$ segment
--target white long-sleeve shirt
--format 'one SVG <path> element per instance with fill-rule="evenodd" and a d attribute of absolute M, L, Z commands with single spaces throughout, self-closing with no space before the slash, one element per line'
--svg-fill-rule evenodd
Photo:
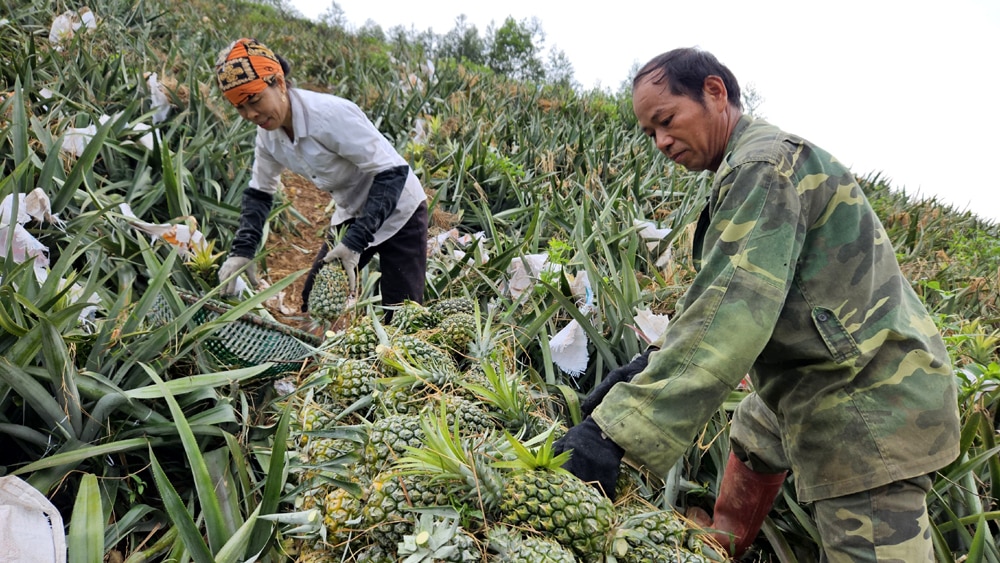
<path fill-rule="evenodd" d="M 252 177 L 248 187 L 272 194 L 281 188 L 280 176 L 285 168 L 310 180 L 320 189 L 330 193 L 337 205 L 330 223 L 334 226 L 362 215 L 373 179 L 378 173 L 408 163 L 355 103 L 337 96 L 292 88 L 288 92 L 291 105 L 294 139 L 290 139 L 282 129 L 271 131 L 258 128 Z M 373 245 L 380 244 L 399 231 L 426 196 L 419 181 L 411 170 L 395 209 L 375 234 Z"/>

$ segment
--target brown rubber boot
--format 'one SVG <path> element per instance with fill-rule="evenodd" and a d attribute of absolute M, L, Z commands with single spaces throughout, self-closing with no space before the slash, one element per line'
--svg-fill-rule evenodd
<path fill-rule="evenodd" d="M 733 454 L 731 452 L 714 508 L 713 518 L 709 518 L 707 514 L 699 508 L 688 509 L 687 516 L 700 526 L 719 530 L 710 535 L 735 558 L 739 559 L 754 541 L 779 492 L 787 473 L 770 474 L 753 472 Z"/>

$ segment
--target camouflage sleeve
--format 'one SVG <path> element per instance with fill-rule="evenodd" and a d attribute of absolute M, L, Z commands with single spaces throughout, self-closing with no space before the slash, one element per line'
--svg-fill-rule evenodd
<path fill-rule="evenodd" d="M 712 217 L 705 234 L 700 269 L 683 299 L 679 314 L 671 322 L 662 340 L 668 344 L 650 356 L 648 367 L 629 384 L 616 385 L 593 415 L 606 434 L 625 449 L 628 456 L 663 476 L 690 445 L 692 439 L 746 374 L 768 341 L 781 312 L 805 235 L 800 225 L 801 201 L 789 175 L 772 162 L 754 161 L 721 172 L 716 181 L 718 193 L 709 203 Z"/>

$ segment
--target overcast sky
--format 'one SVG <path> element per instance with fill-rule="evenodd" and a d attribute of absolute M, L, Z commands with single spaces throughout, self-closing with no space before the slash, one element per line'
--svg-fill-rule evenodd
<path fill-rule="evenodd" d="M 603 3 L 527 0 L 472 2 L 465 0 L 337 0 L 348 23 L 357 28 L 372 20 L 385 30 L 398 25 L 443 35 L 455 27 L 455 19 L 463 13 L 484 37 L 490 22 L 501 24 L 510 15 L 519 22 L 537 16 L 546 35 L 544 47 L 562 50 L 573 65 L 575 79 L 585 87 L 600 86 L 616 90 L 634 67 L 671 48 L 697 46 L 712 52 L 734 72 L 741 84 L 752 84 L 765 100 L 758 111 L 772 123 L 821 145 L 862 176 L 879 171 L 896 188 L 915 196 L 931 198 L 1000 222 L 1000 180 L 993 168 L 1000 164 L 1000 114 L 995 107 L 1000 88 L 1000 0 L 903 1 L 893 0 L 844 0 L 820 3 L 797 0 L 717 1 L 625 0 Z M 289 0 L 305 16 L 315 18 L 330 8 L 331 0 Z"/>

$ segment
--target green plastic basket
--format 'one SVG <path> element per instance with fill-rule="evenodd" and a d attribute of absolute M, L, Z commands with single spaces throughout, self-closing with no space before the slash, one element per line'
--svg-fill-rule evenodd
<path fill-rule="evenodd" d="M 276 376 L 291 371 L 298 371 L 313 354 L 320 341 L 316 336 L 270 320 L 248 313 L 220 327 L 199 343 L 220 365 L 232 368 L 252 367 L 269 362 L 274 364 L 262 373 L 262 377 Z M 209 299 L 196 311 L 192 319 L 195 324 L 200 325 L 213 321 L 230 310 L 230 305 Z M 164 324 L 173 320 L 174 316 L 165 298 L 159 295 L 148 316 L 154 324 Z M 202 298 L 186 292 L 177 292 L 187 305 L 193 305 Z"/>

